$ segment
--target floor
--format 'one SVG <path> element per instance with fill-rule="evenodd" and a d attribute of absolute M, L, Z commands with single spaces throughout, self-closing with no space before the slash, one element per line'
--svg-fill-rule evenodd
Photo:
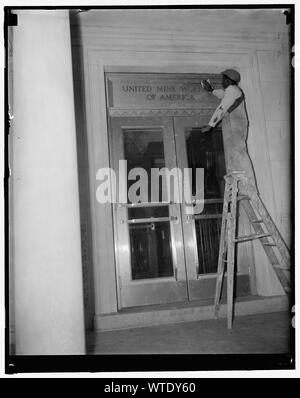
<path fill-rule="evenodd" d="M 235 317 L 233 330 L 227 330 L 226 319 L 199 321 L 123 330 L 99 332 L 90 334 L 87 341 L 88 354 L 202 354 L 265 353 L 290 353 L 291 316 L 288 312 L 274 312 L 272 313 Z"/>

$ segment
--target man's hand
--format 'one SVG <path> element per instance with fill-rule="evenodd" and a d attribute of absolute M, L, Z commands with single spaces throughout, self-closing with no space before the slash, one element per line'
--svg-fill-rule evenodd
<path fill-rule="evenodd" d="M 210 126 L 208 125 L 206 126 L 202 126 L 201 129 L 201 133 L 208 133 L 212 131 L 210 130 L 214 129 Z"/>
<path fill-rule="evenodd" d="M 203 80 L 202 79 L 201 84 L 204 90 L 205 89 L 207 91 L 212 92 L 213 90 L 213 88 L 208 80 Z"/>

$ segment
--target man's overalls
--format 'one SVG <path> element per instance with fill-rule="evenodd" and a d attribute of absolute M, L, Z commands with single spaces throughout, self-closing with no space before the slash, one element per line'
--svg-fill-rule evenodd
<path fill-rule="evenodd" d="M 251 160 L 248 153 L 246 139 L 247 141 L 248 127 L 249 124 L 245 107 L 244 94 L 238 86 L 230 85 L 225 90 L 219 89 L 212 92 L 214 95 L 222 100 L 220 104 L 215 111 L 209 123 L 210 127 L 215 127 L 222 119 L 222 129 L 224 149 L 227 173 L 234 171 L 244 171 L 250 183 L 257 189 L 255 176 Z"/>

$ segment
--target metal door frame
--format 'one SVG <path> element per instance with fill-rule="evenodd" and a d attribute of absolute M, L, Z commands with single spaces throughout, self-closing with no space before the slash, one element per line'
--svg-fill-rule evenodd
<path fill-rule="evenodd" d="M 146 279 L 132 280 L 131 277 L 130 245 L 127 212 L 127 206 L 115 204 L 113 206 L 113 210 L 115 241 L 115 251 L 118 280 L 118 305 L 119 309 L 126 307 L 184 301 L 188 300 L 185 262 L 180 210 L 180 204 L 172 203 L 168 205 L 169 211 L 169 217 L 178 217 L 176 222 L 170 222 L 171 247 L 173 262 L 174 276 L 168 277 Z M 111 163 L 116 171 L 118 168 L 118 163 L 119 159 L 124 159 L 124 152 L 122 136 L 121 134 L 122 130 L 147 129 L 160 129 L 164 140 L 165 162 L 165 167 L 171 169 L 177 166 L 176 162 L 175 143 L 172 117 L 118 117 L 109 119 L 111 143 L 110 149 Z"/>

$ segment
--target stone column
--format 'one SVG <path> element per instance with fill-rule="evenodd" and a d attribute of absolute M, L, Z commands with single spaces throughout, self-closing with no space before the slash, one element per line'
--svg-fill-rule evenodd
<path fill-rule="evenodd" d="M 16 12 L 18 16 L 18 25 L 13 28 L 12 47 L 12 76 L 13 82 L 11 111 L 13 118 L 10 140 L 11 248 L 11 257 L 13 262 L 15 325 L 15 353 L 25 355 L 38 355 L 85 354 L 85 346 L 82 273 L 81 257 L 79 204 L 74 103 L 69 17 L 68 11 L 62 10 L 45 11 L 39 10 L 21 10 Z"/>

